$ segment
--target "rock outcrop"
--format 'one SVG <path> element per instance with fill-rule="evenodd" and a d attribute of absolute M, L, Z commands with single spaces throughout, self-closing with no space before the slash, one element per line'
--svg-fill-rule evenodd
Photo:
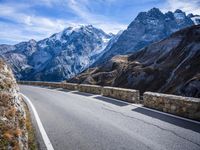
<path fill-rule="evenodd" d="M 22 103 L 22 100 L 19 94 L 19 89 L 16 82 L 12 72 L 10 68 L 1 60 L 0 61 L 0 148 L 1 150 L 6 149 L 4 150 L 11 149 L 9 150 L 14 149 L 18 150 L 19 149 L 24 150 L 28 149 L 28 138 L 25 121 L 26 117 L 25 110 Z"/>

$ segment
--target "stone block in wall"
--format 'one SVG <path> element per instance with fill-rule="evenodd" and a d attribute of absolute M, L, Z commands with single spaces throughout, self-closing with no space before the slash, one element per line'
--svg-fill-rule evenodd
<path fill-rule="evenodd" d="M 94 85 L 84 84 L 80 84 L 78 87 L 78 91 L 83 92 L 95 94 L 101 94 L 102 92 L 102 86 Z"/>
<path fill-rule="evenodd" d="M 165 94 L 150 92 L 145 92 L 143 96 L 144 102 L 144 106 L 162 111 L 180 116 L 192 119 L 199 120 L 200 120 L 200 99 L 197 98 L 185 97 L 173 95 Z"/>
<path fill-rule="evenodd" d="M 57 88 L 63 88 L 63 84 L 60 82 L 48 82 L 46 85 L 50 87 Z"/>
<path fill-rule="evenodd" d="M 62 83 L 63 88 L 69 90 L 77 90 L 78 88 L 78 84 L 70 83 Z"/>
<path fill-rule="evenodd" d="M 128 89 L 123 88 L 109 87 L 103 87 L 102 94 L 104 96 L 118 99 L 129 102 L 134 103 L 140 103 L 140 95 L 138 90 Z"/>

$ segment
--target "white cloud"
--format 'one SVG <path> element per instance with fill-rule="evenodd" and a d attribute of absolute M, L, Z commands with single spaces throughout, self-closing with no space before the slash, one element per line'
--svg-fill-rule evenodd
<path fill-rule="evenodd" d="M 77 22 L 73 21 L 73 22 L 60 19 L 52 19 L 39 16 L 36 16 L 25 13 L 21 11 L 29 6 L 19 7 L 13 7 L 9 5 L 0 5 L 0 11 L 1 9 L 0 17 L 3 18 L 10 20 L 11 21 L 15 24 L 2 22 L 0 24 L 0 28 L 4 30 L 0 30 L 0 40 L 3 41 L 8 41 L 10 38 L 11 44 L 15 41 L 22 41 L 32 39 L 41 40 L 39 39 L 45 38 L 49 36 L 54 33 L 59 32 L 65 28 L 65 27 L 74 25 Z"/>
<path fill-rule="evenodd" d="M 184 11 L 188 14 L 188 13 L 199 14 L 200 16 L 200 1 L 198 0 L 167 0 L 167 1 L 164 6 L 162 10 L 165 11 L 165 12 L 171 10 L 169 11 L 173 11 L 177 9 L 180 9 Z"/>
<path fill-rule="evenodd" d="M 89 10 L 87 6 L 90 2 L 87 0 L 63 0 L 56 4 L 61 5 L 67 9 L 71 9 L 71 12 L 75 14 L 78 18 L 72 20 L 58 19 L 46 17 L 38 16 L 34 15 L 31 11 L 31 5 L 38 5 L 37 0 L 30 5 L 26 3 L 24 4 L 10 3 L 0 4 L 0 11 L 1 9 L 0 17 L 7 19 L 15 24 L 10 23 L 0 22 L 0 28 L 4 30 L 0 30 L 0 41 L 10 41 L 10 43 L 14 43 L 31 39 L 40 40 L 60 31 L 69 26 L 74 26 L 78 24 L 91 24 L 96 27 L 101 28 L 105 31 L 109 33 L 111 32 L 116 33 L 120 30 L 125 29 L 127 25 L 126 25 L 110 20 L 104 16 L 92 14 Z M 57 2 L 54 0 L 42 0 L 40 4 L 46 6 L 51 7 Z"/>
<path fill-rule="evenodd" d="M 104 16 L 95 14 L 93 14 L 89 9 L 89 1 L 87 0 L 67 0 L 69 8 L 73 9 L 72 10 L 76 15 L 80 17 L 85 24 L 92 24 L 96 26 L 97 27 L 102 28 L 105 32 L 110 33 L 110 32 L 115 33 L 116 33 L 121 30 L 125 29 L 127 26 L 127 24 L 123 24 L 115 21 L 113 20 L 109 20 L 111 19 Z"/>

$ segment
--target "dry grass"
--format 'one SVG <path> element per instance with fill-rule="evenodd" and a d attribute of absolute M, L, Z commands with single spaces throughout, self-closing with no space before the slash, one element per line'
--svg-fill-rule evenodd
<path fill-rule="evenodd" d="M 19 138 L 25 135 L 24 127 L 25 123 L 25 120 L 23 124 L 20 128 L 20 124 L 19 121 L 14 123 L 10 121 L 9 117 L 8 120 L 4 121 L 0 120 L 0 150 L 6 150 L 9 148 L 7 147 L 12 147 L 11 149 L 15 150 L 19 150 L 20 149 Z M 8 116 L 12 118 L 11 119 L 15 118 L 13 117 L 12 116 L 18 115 L 15 108 L 11 108 L 8 112 Z M 22 116 L 20 120 L 22 120 L 23 122 Z"/>
<path fill-rule="evenodd" d="M 26 117 L 25 122 L 28 133 L 28 142 L 29 150 L 38 150 L 38 144 L 37 146 L 35 131 L 32 125 L 30 112 L 29 111 L 28 107 L 26 103 L 24 103 L 24 105 L 26 113 Z"/>
<path fill-rule="evenodd" d="M 2 90 L 7 91 L 16 86 L 14 81 L 12 81 L 12 78 L 6 78 L 2 80 L 0 80 L 0 90 L 2 91 L 4 91 Z"/>
<path fill-rule="evenodd" d="M 16 109 L 13 105 L 6 113 L 5 111 L 5 117 L 9 119 L 12 119 L 16 114 Z"/>
<path fill-rule="evenodd" d="M 0 107 L 6 107 L 11 101 L 13 97 L 11 96 L 12 95 L 6 92 L 0 92 Z M 0 115 L 1 115 L 1 114 L 0 113 Z"/>
<path fill-rule="evenodd" d="M 20 149 L 18 141 L 18 138 L 21 134 L 22 133 L 20 129 L 16 128 L 17 129 L 8 126 L 5 124 L 0 126 L 1 128 L 1 132 L 3 132 L 3 133 L 0 139 L 0 149 L 3 150 L 7 150 L 10 145 L 13 149 L 17 150 Z"/>
<path fill-rule="evenodd" d="M 3 135 L 4 138 L 10 141 L 11 139 L 12 141 L 13 136 L 10 132 L 6 131 Z"/>
<path fill-rule="evenodd" d="M 21 129 L 17 128 L 18 129 L 15 129 L 13 133 L 15 137 L 18 137 L 22 135 L 22 133 Z"/>

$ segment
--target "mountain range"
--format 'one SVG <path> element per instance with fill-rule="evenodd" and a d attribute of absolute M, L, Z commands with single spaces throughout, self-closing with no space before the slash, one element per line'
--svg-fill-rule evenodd
<path fill-rule="evenodd" d="M 106 33 L 102 30 L 89 25 L 74 27 L 69 27 L 58 33 L 54 34 L 50 37 L 39 41 L 31 40 L 14 45 L 0 44 L 0 57 L 4 59 L 11 67 L 15 75 L 18 80 L 32 80 L 55 81 L 61 81 L 72 78 L 90 67 L 100 66 L 110 60 L 114 56 L 134 53 L 144 47 L 168 37 L 173 33 L 179 30 L 199 23 L 199 16 L 191 14 L 187 15 L 182 10 L 177 10 L 173 12 L 162 13 L 159 9 L 154 8 L 146 12 L 141 12 L 128 27 L 126 30 L 120 32 L 116 35 Z"/>
<path fill-rule="evenodd" d="M 114 57 L 104 65 L 97 67 L 91 68 L 68 81 L 71 82 L 93 84 L 107 86 L 111 86 L 127 88 L 137 89 L 142 92 L 149 91 L 167 93 L 188 96 L 196 97 L 200 97 L 200 24 L 195 26 L 189 27 L 182 30 L 178 31 L 167 38 L 158 42 L 152 44 L 132 54 L 128 55 L 119 55 Z"/>
<path fill-rule="evenodd" d="M 10 64 L 18 80 L 36 80 L 57 81 L 61 81 L 65 79 L 69 78 L 79 73 L 91 65 L 97 58 L 101 56 L 101 52 L 106 48 L 108 41 L 114 36 L 111 34 L 107 34 L 100 29 L 94 28 L 91 24 L 86 26 L 82 26 L 72 27 L 67 28 L 59 33 L 54 34 L 50 37 L 37 42 L 35 40 L 31 40 L 27 42 L 22 42 L 18 44 L 14 45 L 0 45 L 0 54 L 3 59 L 9 64 Z"/>

